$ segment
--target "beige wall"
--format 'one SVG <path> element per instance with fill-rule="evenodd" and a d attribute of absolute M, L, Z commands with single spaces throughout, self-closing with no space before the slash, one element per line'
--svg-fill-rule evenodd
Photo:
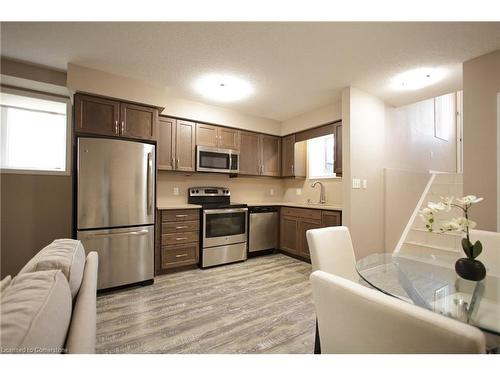
<path fill-rule="evenodd" d="M 337 100 L 331 104 L 318 108 L 312 110 L 287 120 L 281 123 L 281 134 L 282 136 L 328 123 L 342 119 L 342 107 L 341 100 Z"/>
<path fill-rule="evenodd" d="M 0 177 L 1 183 L 1 273 L 2 277 L 8 274 L 15 275 L 26 262 L 43 247 L 56 238 L 71 237 L 72 231 L 72 176 L 41 175 L 31 174 L 15 174 L 1 173 Z M 66 80 L 66 74 L 52 69 L 10 60 L 2 58 L 1 64 L 2 84 L 14 84 L 26 88 L 59 93 L 68 93 L 65 88 Z"/>
<path fill-rule="evenodd" d="M 348 172 L 343 185 L 343 197 L 344 205 L 347 209 L 347 225 L 349 226 L 357 259 L 362 258 L 372 253 L 385 251 L 384 236 L 384 178 L 383 174 L 384 162 L 385 134 L 385 104 L 379 99 L 354 87 L 344 89 L 342 106 L 343 112 L 343 163 L 347 163 Z M 351 182 L 352 178 L 367 179 L 367 189 L 351 189 Z"/>
<path fill-rule="evenodd" d="M 245 114 L 220 107 L 182 99 L 173 96 L 166 88 L 149 84 L 136 79 L 88 68 L 70 63 L 68 67 L 68 88 L 74 91 L 81 91 L 159 106 L 165 108 L 162 114 L 216 124 L 277 135 L 281 134 L 280 122 L 260 117 Z"/>
<path fill-rule="evenodd" d="M 228 187 L 231 191 L 231 201 L 234 203 L 245 203 L 281 201 L 283 194 L 283 187 L 282 180 L 270 177 L 241 177 L 231 178 L 227 175 L 223 174 L 209 173 L 200 173 L 189 175 L 179 172 L 159 171 L 157 179 L 157 204 L 160 205 L 164 203 L 187 203 L 187 191 L 189 187 L 196 186 L 215 186 Z M 178 187 L 180 195 L 176 196 L 173 193 L 174 187 Z M 271 195 L 271 189 L 274 189 L 274 195 Z"/>
<path fill-rule="evenodd" d="M 72 232 L 72 180 L 70 176 L 63 176 L 16 174 L 1 174 L 1 274 L 2 278 L 8 274 L 15 275 L 25 263 L 43 247 L 57 238 L 71 238 Z"/>
<path fill-rule="evenodd" d="M 473 208 L 473 216 L 480 230 L 498 231 L 497 213 L 500 202 L 499 191 L 497 185 L 497 151 L 500 146 L 497 142 L 497 95 L 500 91 L 500 50 L 468 61 L 463 64 L 463 75 L 464 143 L 463 147 L 464 165 L 464 194 L 472 194 L 483 197 L 484 201 Z"/>
<path fill-rule="evenodd" d="M 385 139 L 387 146 L 385 154 L 386 161 L 385 166 L 389 168 L 413 171 L 425 171 L 434 170 L 446 172 L 456 172 L 457 168 L 456 157 L 456 126 L 451 128 L 448 142 L 434 136 L 434 98 L 396 108 L 387 106 L 386 116 Z"/>
<path fill-rule="evenodd" d="M 316 181 L 320 181 L 325 185 L 326 204 L 342 205 L 342 179 L 338 178 L 336 179 L 322 179 L 318 180 L 302 179 L 284 179 L 283 182 L 284 193 L 283 197 L 283 201 L 288 202 L 306 203 L 309 198 L 312 203 L 318 203 L 320 195 L 320 186 L 313 188 L 310 186 Z M 301 193 L 299 196 L 296 189 L 300 189 Z"/>

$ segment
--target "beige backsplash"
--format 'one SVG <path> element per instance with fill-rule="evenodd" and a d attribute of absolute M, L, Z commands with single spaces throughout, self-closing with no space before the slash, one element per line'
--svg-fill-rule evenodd
<path fill-rule="evenodd" d="M 187 192 L 189 187 L 196 186 L 217 186 L 228 187 L 231 191 L 231 201 L 244 203 L 263 202 L 274 202 L 279 201 L 306 203 L 308 198 L 313 202 L 319 201 L 319 186 L 313 189 L 311 185 L 314 180 L 302 179 L 280 179 L 268 177 L 240 177 L 232 178 L 223 174 L 200 173 L 189 175 L 179 172 L 159 171 L 157 181 L 157 196 L 158 204 L 169 203 L 187 203 Z M 327 204 L 342 204 L 342 179 L 327 179 L 321 181 L 325 184 Z M 179 188 L 179 196 L 174 196 L 174 187 Z M 302 195 L 296 195 L 296 189 L 302 189 Z M 271 195 L 271 189 L 274 189 L 274 195 Z"/>

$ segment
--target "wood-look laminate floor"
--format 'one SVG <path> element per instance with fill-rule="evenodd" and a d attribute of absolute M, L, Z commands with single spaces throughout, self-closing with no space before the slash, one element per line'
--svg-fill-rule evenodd
<path fill-rule="evenodd" d="M 309 278 L 311 265 L 281 254 L 276 254 L 249 259 L 245 262 L 203 270 L 199 269 L 156 277 L 153 285 L 97 296 L 97 353 L 312 353 L 314 347 L 315 315 Z"/>

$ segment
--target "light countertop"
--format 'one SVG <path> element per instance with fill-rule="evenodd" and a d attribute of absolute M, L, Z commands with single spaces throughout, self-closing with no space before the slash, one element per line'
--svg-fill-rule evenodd
<path fill-rule="evenodd" d="M 246 203 L 249 207 L 264 206 L 280 206 L 301 208 L 314 209 L 326 210 L 337 211 L 342 211 L 342 205 L 322 204 L 313 204 L 290 202 L 253 202 L 251 203 Z M 201 205 L 178 203 L 161 202 L 157 204 L 157 209 L 162 210 L 187 209 L 198 209 L 202 207 Z M 236 203 L 242 203 L 241 201 Z"/>
<path fill-rule="evenodd" d="M 157 209 L 162 210 L 187 209 L 198 209 L 202 207 L 201 205 L 177 203 L 161 202 L 157 204 Z"/>
<path fill-rule="evenodd" d="M 250 207 L 261 206 L 277 206 L 294 207 L 299 208 L 316 209 L 325 210 L 342 211 L 342 206 L 333 204 L 319 204 L 315 203 L 307 204 L 309 203 L 287 202 L 251 202 L 246 204 Z"/>

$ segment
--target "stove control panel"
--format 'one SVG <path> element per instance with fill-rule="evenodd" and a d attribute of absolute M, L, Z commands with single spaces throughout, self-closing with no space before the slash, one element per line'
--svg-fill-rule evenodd
<path fill-rule="evenodd" d="M 230 192 L 228 188 L 222 187 L 190 187 L 188 190 L 188 194 L 190 197 L 217 196 L 230 196 Z"/>

